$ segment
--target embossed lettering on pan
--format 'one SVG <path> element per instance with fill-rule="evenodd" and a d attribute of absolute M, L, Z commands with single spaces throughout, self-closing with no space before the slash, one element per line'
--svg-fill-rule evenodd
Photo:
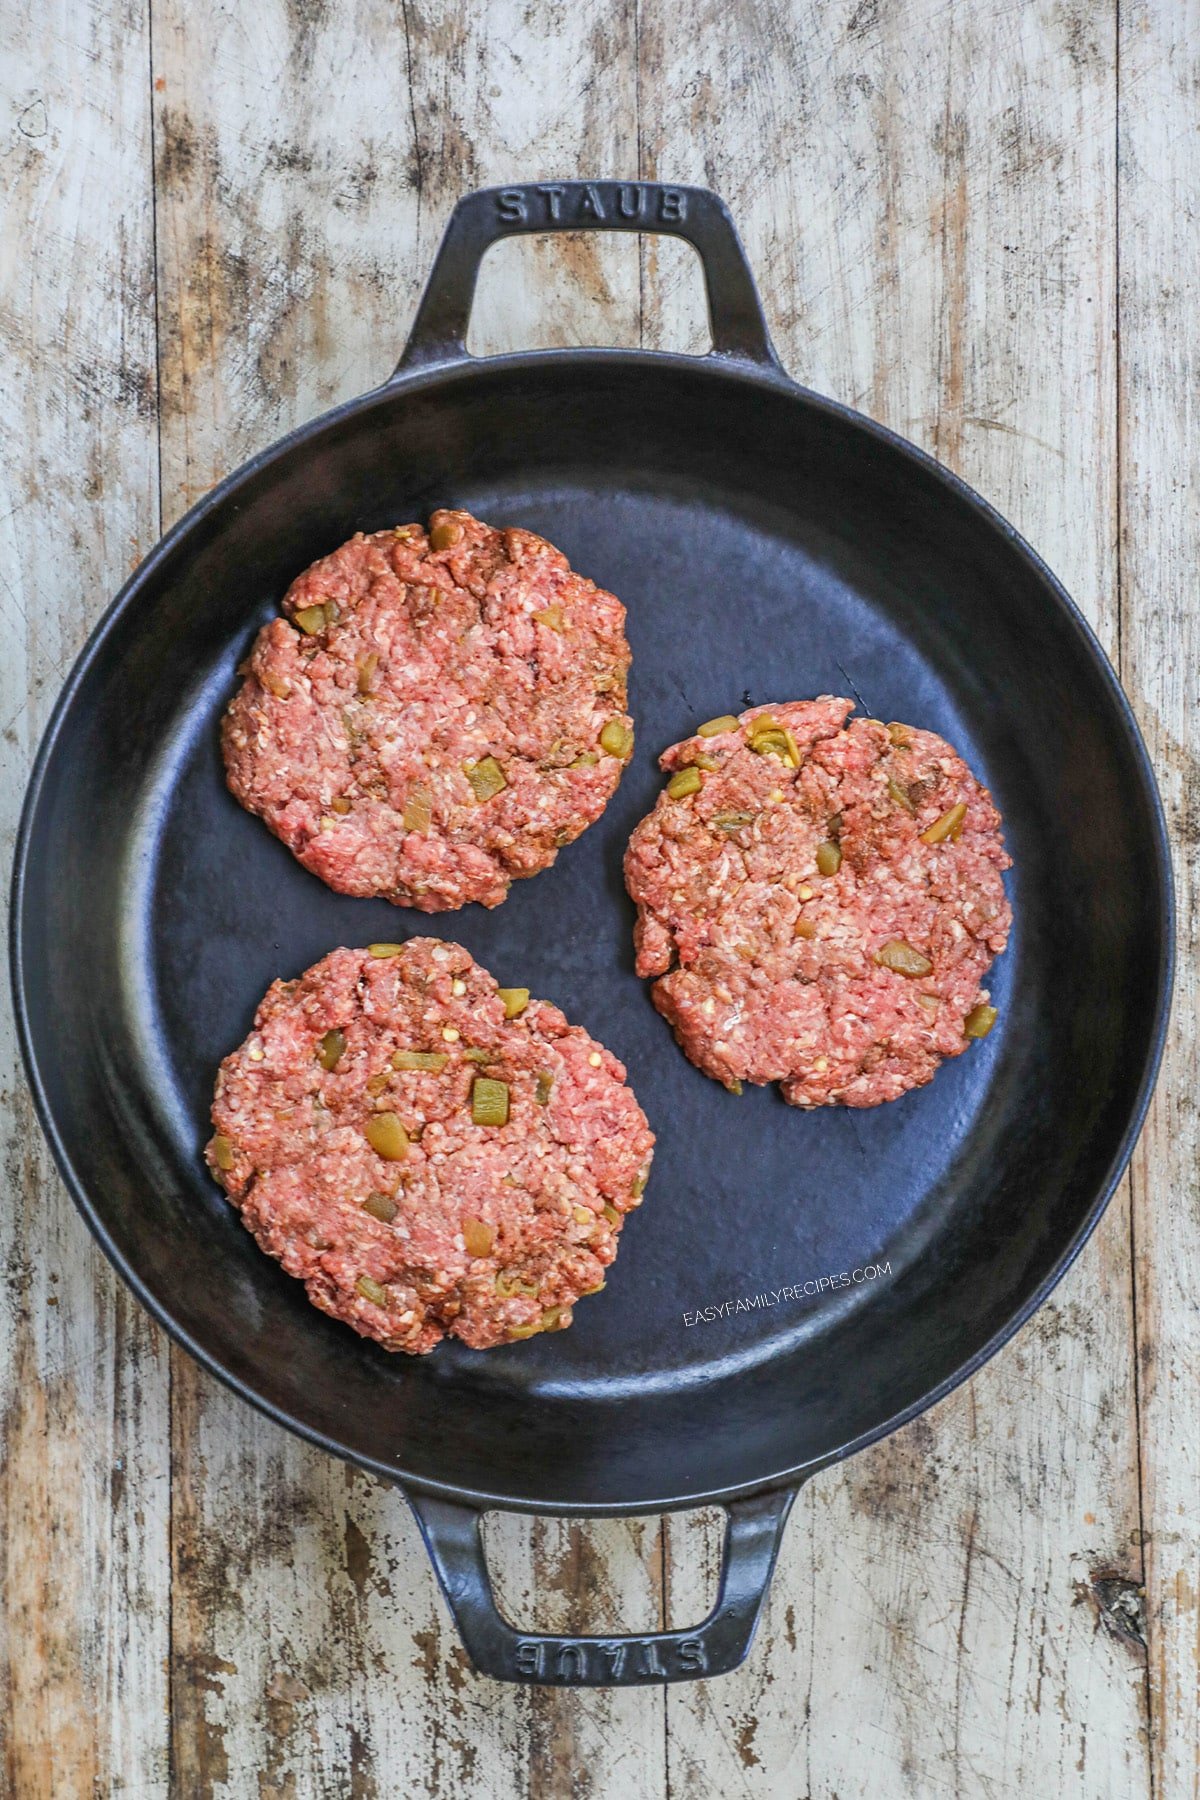
<path fill-rule="evenodd" d="M 509 188 L 498 191 L 495 202 L 497 216 L 504 224 L 558 224 L 576 222 L 582 227 L 612 222 L 670 225 L 686 221 L 688 198 L 685 190 L 640 183 L 584 183 L 546 183 L 527 188 Z"/>

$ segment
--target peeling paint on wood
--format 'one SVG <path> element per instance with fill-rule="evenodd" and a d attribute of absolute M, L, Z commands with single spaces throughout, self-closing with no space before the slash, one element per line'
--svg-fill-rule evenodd
<path fill-rule="evenodd" d="M 133 0 L 48 0 L 32 30 L 28 12 L 0 17 L 0 92 L 7 248 L 0 262 L 0 388 L 6 497 L 0 508 L 0 829 L 6 905 L 10 857 L 28 765 L 67 667 L 110 596 L 158 534 L 147 21 Z M 5 980 L 0 1010 L 0 1154 L 4 1173 L 0 1238 L 0 1792 L 30 1800 L 76 1795 L 166 1795 L 165 1667 L 168 1650 L 167 1360 L 162 1339 L 104 1263 L 55 1175 L 21 1078 Z"/>
<path fill-rule="evenodd" d="M 1195 1298 L 1200 1255 L 1200 1033 L 1197 1029 L 1197 946 L 1200 940 L 1200 613 L 1195 593 L 1200 536 L 1194 499 L 1200 468 L 1196 400 L 1200 379 L 1195 248 L 1200 169 L 1197 99 L 1200 94 L 1200 8 L 1194 0 L 1166 6 L 1123 0 L 1120 10 L 1120 541 L 1122 614 L 1120 671 L 1141 723 L 1161 784 L 1174 851 L 1179 967 L 1164 1069 L 1133 1164 L 1133 1247 L 1136 1279 L 1145 1591 L 1141 1615 L 1149 1650 L 1150 1733 L 1156 1792 L 1163 1796 L 1200 1795 L 1200 1432 L 1200 1317 Z"/>
<path fill-rule="evenodd" d="M 759 277 L 778 351 L 798 379 L 871 412 L 948 462 L 1012 517 L 1063 576 L 1110 648 L 1116 647 L 1115 25 L 1088 19 L 1086 56 L 1073 54 L 1060 7 L 810 6 L 758 31 L 752 8 L 709 6 L 685 41 L 665 0 L 641 7 L 642 47 L 657 76 L 642 83 L 642 138 L 649 165 L 666 179 L 712 182 L 728 199 Z M 718 1683 L 668 1692 L 668 1763 L 673 1790 L 739 1795 L 1149 1791 L 1143 1656 L 1096 1628 L 1096 1611 L 1075 1607 L 1076 1585 L 1101 1567 L 1137 1585 L 1142 1559 L 1129 1534 L 1139 1524 L 1127 1196 L 1123 1191 L 1076 1270 L 1032 1326 L 964 1391 L 890 1441 L 813 1481 L 793 1513 L 759 1642 L 746 1669 Z M 698 1561 L 693 1527 L 675 1518 L 667 1527 L 673 1605 Z M 646 310 L 669 315 L 677 299 L 647 264 Z"/>
<path fill-rule="evenodd" d="M 172 518 L 227 470 L 297 421 L 386 377 L 393 365 L 451 205 L 470 186 L 621 165 L 620 122 L 635 110 L 634 14 L 533 5 L 482 35 L 473 14 L 406 4 L 400 13 L 360 4 L 225 13 L 154 0 L 154 66 L 164 513 Z M 173 1772 L 181 1791 L 199 1797 L 333 1793 L 492 1796 L 528 1782 L 531 1795 L 654 1793 L 662 1770 L 662 1695 L 529 1693 L 484 1682 L 469 1669 L 404 1501 L 265 1426 L 176 1357 L 173 1444 L 174 1539 Z M 603 1611 L 630 1628 L 659 1616 L 660 1527 L 616 1522 L 600 1529 L 524 1519 L 497 1521 L 489 1532 L 502 1602 L 545 1623 L 574 1628 Z M 484 351 L 512 342 L 639 341 L 637 242 L 571 238 L 523 245 L 521 269 L 483 280 L 471 342 Z"/>

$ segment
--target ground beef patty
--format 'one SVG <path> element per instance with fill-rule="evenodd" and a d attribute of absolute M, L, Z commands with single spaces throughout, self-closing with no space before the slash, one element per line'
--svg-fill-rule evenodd
<path fill-rule="evenodd" d="M 992 799 L 946 742 L 930 731 L 849 716 L 851 700 L 826 698 L 757 708 L 710 723 L 660 758 L 672 778 L 653 812 L 636 827 L 625 858 L 626 880 L 639 912 L 635 932 L 638 972 L 657 979 L 652 996 L 693 1063 L 728 1086 L 778 1081 L 791 1104 L 870 1106 L 930 1081 L 942 1058 L 957 1055 L 995 1021 L 980 980 L 1006 943 L 1012 918 L 1000 875 L 1009 864 Z"/>
<path fill-rule="evenodd" d="M 222 744 L 229 786 L 241 804 L 261 816 L 303 865 L 340 893 L 382 897 L 429 912 L 503 901 L 513 879 L 535 874 L 599 817 L 616 787 L 634 742 L 625 693 L 630 656 L 621 602 L 572 570 L 562 553 L 528 530 L 494 530 L 463 511 L 433 513 L 428 534 L 416 525 L 355 537 L 300 575 L 283 598 L 284 615 L 261 629 L 223 723 Z"/>
<path fill-rule="evenodd" d="M 448 1333 L 479 1349 L 569 1325 L 575 1300 L 600 1288 L 626 1212 L 640 1205 L 654 1140 L 617 1059 L 549 1003 L 504 989 L 456 945 L 419 937 L 401 946 L 335 950 L 294 982 L 275 982 L 258 1009 L 252 1034 L 220 1067 L 212 1113 L 216 1134 L 207 1147 L 208 1164 L 262 1248 L 302 1281 L 315 1305 L 392 1350 L 427 1352 Z"/>

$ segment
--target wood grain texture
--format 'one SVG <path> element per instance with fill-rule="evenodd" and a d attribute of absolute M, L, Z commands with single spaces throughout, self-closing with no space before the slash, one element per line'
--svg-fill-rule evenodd
<path fill-rule="evenodd" d="M 724 193 L 743 232 L 781 355 L 798 379 L 860 407 L 931 449 L 1009 514 L 1066 581 L 1120 666 L 1163 780 L 1176 842 L 1182 964 L 1168 1063 L 1127 1189 L 1050 1305 L 969 1385 L 892 1440 L 810 1484 L 794 1511 L 762 1633 L 745 1670 L 707 1685 L 615 1694 L 508 1688 L 470 1671 L 400 1495 L 318 1455 L 253 1415 L 180 1356 L 166 1349 L 102 1263 L 54 1177 L 20 1082 L 2 1092 L 6 1180 L 0 1332 L 0 1519 L 6 1615 L 0 1634 L 0 1793 L 6 1795 L 377 1796 L 623 1800 L 1042 1794 L 1100 1797 L 1200 1795 L 1200 1357 L 1195 995 L 1200 804 L 1196 258 L 1200 17 L 1196 0 L 1032 0 L 1018 7 L 922 0 L 477 1 L 275 0 L 240 8 L 166 0 L 48 0 L 32 49 L 28 8 L 0 0 L 4 205 L 14 255 L 0 266 L 0 381 L 8 493 L 0 514 L 1 833 L 10 845 L 26 768 L 57 686 L 94 617 L 165 522 L 286 428 L 389 373 L 451 205 L 473 185 L 591 173 L 706 182 Z M 711 1604 L 719 1557 L 718 1514 L 598 1524 L 492 1518 L 485 1534 L 500 1604 L 516 1621 L 573 1631 L 692 1623 Z M 471 347 L 600 342 L 703 349 L 706 332 L 696 259 L 678 243 L 570 236 L 504 245 L 484 264 Z"/>
<path fill-rule="evenodd" d="M 451 206 L 471 186 L 612 162 L 621 118 L 635 110 L 633 14 L 538 5 L 506 12 L 502 29 L 481 34 L 473 9 L 280 4 L 227 12 L 153 0 L 164 514 L 171 519 L 223 473 L 294 423 L 388 375 Z M 656 1789 L 662 1773 L 663 1696 L 530 1692 L 494 1685 L 469 1671 L 404 1501 L 263 1424 L 177 1356 L 174 1375 L 173 1774 L 180 1791 L 192 1795 L 419 1794 L 492 1796 L 519 1791 L 617 1796 Z M 506 1519 L 491 1530 L 501 1601 L 564 1629 L 604 1610 L 634 1626 L 660 1617 L 658 1529 L 617 1523 L 585 1536 L 579 1526 Z M 584 338 L 639 340 L 637 245 L 574 239 L 528 246 L 520 271 L 483 282 L 473 342 L 481 349 Z"/>
<path fill-rule="evenodd" d="M 912 4 L 706 7 L 694 33 L 681 34 L 671 0 L 642 5 L 642 144 L 647 174 L 710 183 L 729 200 L 758 275 L 780 355 L 798 378 L 874 414 L 960 471 L 1019 526 L 1063 576 L 1111 651 L 1117 649 L 1114 161 L 1116 65 L 1114 24 L 1049 3 L 1009 9 Z M 1141 1576 L 1127 1197 L 1121 1194 L 1076 1270 L 1030 1328 L 965 1390 L 886 1444 L 815 1480 L 794 1513 L 762 1638 L 746 1670 L 724 1681 L 668 1693 L 668 1755 L 672 1789 L 752 1795 L 992 1794 L 1032 1789 L 1091 1795 L 1147 1791 L 1145 1645 L 1114 1630 L 1111 1605 L 1133 1602 Z M 670 1521 L 670 1601 L 682 1604 L 697 1557 L 689 1524 Z M 646 312 L 670 330 L 680 292 L 658 274 L 652 249 L 646 264 Z"/>
<path fill-rule="evenodd" d="M 0 396 L 7 498 L 0 514 L 0 829 L 6 878 L 26 772 L 63 675 L 104 605 L 157 535 L 154 306 L 146 18 L 137 0 L 102 0 L 85 10 L 64 0 L 42 8 L 37 36 L 12 9 L 0 21 L 0 97 L 5 255 L 0 266 Z M 0 1557 L 5 1611 L 0 1633 L 0 1790 L 29 1800 L 69 1795 L 166 1792 L 165 1663 L 167 1652 L 167 1367 L 162 1340 L 104 1263 L 53 1171 L 19 1067 L 6 987 L 0 1026 L 0 1125 L 5 1181 L 0 1224 Z"/>
<path fill-rule="evenodd" d="M 1173 1800 L 1200 1793 L 1200 1321 L 1195 1292 L 1200 1260 L 1200 1034 L 1197 1030 L 1197 945 L 1200 941 L 1200 618 L 1195 591 L 1200 538 L 1195 499 L 1200 473 L 1200 359 L 1197 236 L 1200 219 L 1200 6 L 1156 4 L 1122 5 L 1120 47 L 1120 335 L 1122 678 L 1133 700 L 1159 776 L 1172 836 L 1177 890 L 1179 970 L 1164 1070 L 1133 1165 L 1135 1250 L 1152 1746 L 1156 1792 Z"/>

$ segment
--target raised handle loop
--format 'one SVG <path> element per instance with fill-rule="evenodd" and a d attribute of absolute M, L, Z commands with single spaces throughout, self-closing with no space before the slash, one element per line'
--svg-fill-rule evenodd
<path fill-rule="evenodd" d="M 482 1513 L 470 1506 L 412 1494 L 408 1497 L 467 1652 L 478 1671 L 501 1680 L 557 1686 L 633 1686 L 701 1678 L 725 1673 L 740 1665 L 748 1653 L 763 1606 L 785 1523 L 798 1489 L 789 1489 L 729 1502 L 718 1596 L 710 1615 L 691 1630 L 655 1632 L 633 1636 L 579 1636 L 522 1632 L 503 1619 L 495 1604 L 480 1531 Z"/>
<path fill-rule="evenodd" d="M 451 216 L 425 288 L 407 344 L 393 378 L 422 365 L 465 360 L 467 331 L 481 260 L 492 244 L 512 235 L 585 230 L 662 233 L 686 239 L 698 251 L 704 269 L 712 342 L 711 354 L 778 366 L 751 271 L 728 209 L 717 195 L 706 189 L 648 182 L 568 181 L 479 190 L 460 199 Z"/>

